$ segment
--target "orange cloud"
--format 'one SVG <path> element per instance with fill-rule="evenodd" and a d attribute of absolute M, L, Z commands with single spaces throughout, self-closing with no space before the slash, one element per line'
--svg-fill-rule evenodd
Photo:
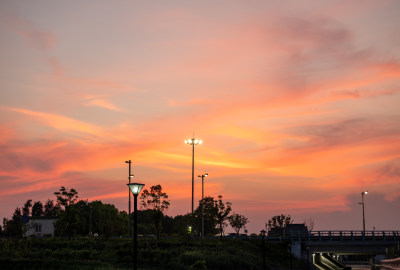
<path fill-rule="evenodd" d="M 85 123 L 84 122 L 67 117 L 55 114 L 40 112 L 19 108 L 4 107 L 2 108 L 9 111 L 17 112 L 26 115 L 30 116 L 47 125 L 61 131 L 69 131 L 86 133 L 92 135 L 98 136 L 104 133 L 101 128 L 91 124 Z"/>

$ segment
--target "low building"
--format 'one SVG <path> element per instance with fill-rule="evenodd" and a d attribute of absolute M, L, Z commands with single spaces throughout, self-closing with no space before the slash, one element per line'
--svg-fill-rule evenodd
<path fill-rule="evenodd" d="M 29 219 L 25 226 L 26 226 L 26 230 L 24 234 L 25 237 L 34 236 L 54 236 L 55 226 L 55 224 L 58 219 L 58 217 L 54 216 L 31 216 L 33 217 L 29 217 Z"/>

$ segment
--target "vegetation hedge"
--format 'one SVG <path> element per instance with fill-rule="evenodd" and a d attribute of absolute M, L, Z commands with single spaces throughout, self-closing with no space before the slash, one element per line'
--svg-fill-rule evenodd
<path fill-rule="evenodd" d="M 0 269 L 116 269 L 132 269 L 133 239 L 123 238 L 29 238 L 27 239 L 0 239 Z M 162 269 L 214 269 L 218 270 L 247 269 L 262 269 L 262 250 L 261 239 L 222 239 L 205 239 L 169 238 L 157 240 L 150 238 L 138 238 L 138 261 L 139 269 L 153 270 Z M 266 258 L 268 269 L 290 269 L 290 260 L 286 243 L 266 243 Z M 300 263 L 293 258 L 293 269 L 300 269 Z"/>

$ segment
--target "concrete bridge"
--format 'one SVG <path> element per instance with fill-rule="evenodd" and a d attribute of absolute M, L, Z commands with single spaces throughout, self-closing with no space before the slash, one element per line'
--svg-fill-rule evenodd
<path fill-rule="evenodd" d="M 338 260 L 339 256 L 350 255 L 368 255 L 373 258 L 378 255 L 383 255 L 382 258 L 390 252 L 394 248 L 400 249 L 400 231 L 313 231 L 309 232 L 291 232 L 286 239 L 290 241 L 291 251 L 297 258 L 312 262 L 317 269 L 346 269 L 345 265 Z"/>

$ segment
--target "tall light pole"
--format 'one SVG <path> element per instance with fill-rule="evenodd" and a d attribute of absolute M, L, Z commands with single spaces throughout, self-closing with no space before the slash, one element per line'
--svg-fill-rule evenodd
<path fill-rule="evenodd" d="M 129 200 L 128 207 L 129 211 L 128 216 L 128 234 L 130 238 L 131 236 L 130 224 L 131 208 L 131 195 L 129 189 L 128 190 L 128 194 Z M 130 160 L 124 162 L 129 164 L 129 176 L 128 174 L 129 185 L 131 182 L 131 177 L 132 179 L 133 175 L 131 175 L 131 165 L 132 161 Z"/>
<path fill-rule="evenodd" d="M 368 194 L 368 191 L 363 192 L 361 193 L 362 197 L 362 202 L 358 203 L 362 205 L 363 221 L 363 232 L 365 236 L 365 208 L 364 195 Z"/>
<path fill-rule="evenodd" d="M 127 184 L 134 197 L 134 239 L 133 237 L 134 244 L 134 248 L 133 265 L 133 269 L 136 270 L 137 268 L 137 198 L 144 185 L 145 184 L 134 183 L 130 183 L 128 184 Z"/>
<path fill-rule="evenodd" d="M 192 146 L 192 200 L 191 211 L 193 217 L 194 209 L 194 146 L 198 144 L 202 144 L 202 140 L 195 139 L 194 137 L 191 139 L 185 140 L 185 144 L 193 145 Z"/>
<path fill-rule="evenodd" d="M 201 177 L 202 181 L 202 237 L 204 240 L 204 200 L 203 202 L 204 196 L 204 178 L 208 176 L 208 173 L 206 173 L 202 175 L 198 175 L 198 177 Z"/>

